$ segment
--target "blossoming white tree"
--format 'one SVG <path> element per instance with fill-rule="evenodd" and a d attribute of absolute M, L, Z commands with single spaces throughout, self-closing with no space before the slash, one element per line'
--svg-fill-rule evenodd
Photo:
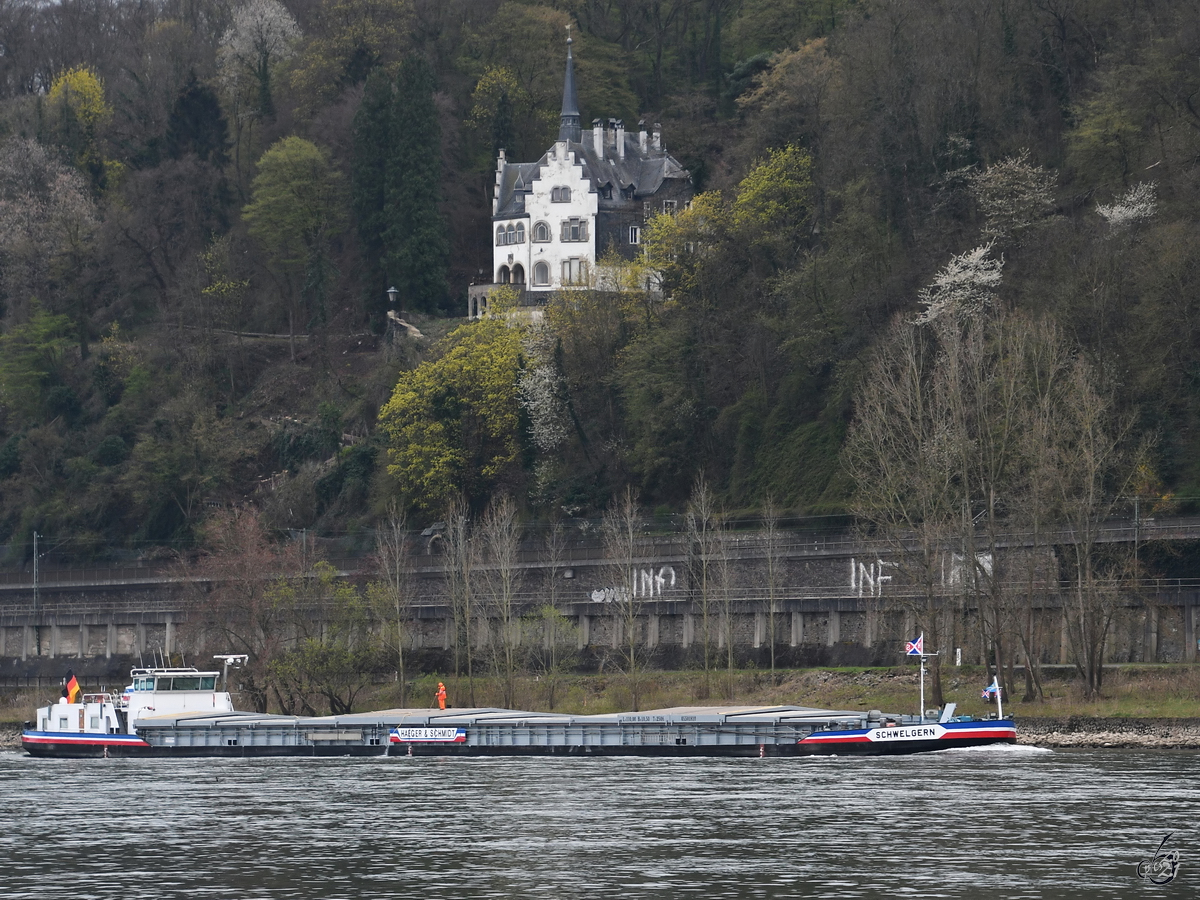
<path fill-rule="evenodd" d="M 1157 211 L 1156 182 L 1148 181 L 1139 183 L 1130 188 L 1122 197 L 1110 205 L 1097 204 L 1096 211 L 1110 226 L 1115 231 L 1152 218 Z"/>

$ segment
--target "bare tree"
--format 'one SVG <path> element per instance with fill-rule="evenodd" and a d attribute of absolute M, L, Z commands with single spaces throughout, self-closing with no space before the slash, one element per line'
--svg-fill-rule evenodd
<path fill-rule="evenodd" d="M 725 649 L 726 665 L 726 676 L 725 695 L 727 699 L 732 698 L 734 691 L 734 676 L 736 659 L 735 642 L 736 638 L 734 592 L 730 538 L 725 526 L 724 519 L 719 517 L 717 521 L 717 528 L 714 538 L 715 564 L 714 568 L 720 601 L 722 640 Z"/>
<path fill-rule="evenodd" d="M 713 667 L 717 629 L 714 603 L 719 586 L 717 569 L 719 552 L 720 525 L 715 499 L 702 474 L 696 478 L 686 512 L 689 578 L 694 598 L 700 609 L 700 637 L 702 650 L 703 676 L 701 699 L 709 698 L 711 691 L 711 672 Z"/>
<path fill-rule="evenodd" d="M 204 553 L 187 568 L 188 583 L 194 587 L 188 629 L 194 644 L 224 652 L 248 654 L 250 660 L 240 672 L 242 689 L 257 712 L 265 712 L 274 687 L 270 664 L 294 643 L 294 618 L 292 606 L 278 586 L 298 577 L 305 569 L 301 548 L 296 544 L 274 542 L 254 509 L 236 509 L 216 514 L 204 529 Z"/>
<path fill-rule="evenodd" d="M 1073 647 L 1076 665 L 1084 681 L 1086 697 L 1098 698 L 1102 687 L 1104 657 L 1119 599 L 1119 584 L 1132 562 L 1132 553 L 1100 544 L 1101 525 L 1111 515 L 1117 499 L 1126 490 L 1149 447 L 1144 444 L 1130 452 L 1125 445 L 1133 424 L 1132 416 L 1116 416 L 1111 401 L 1098 392 L 1091 369 L 1084 360 L 1077 360 L 1065 384 L 1067 393 L 1058 412 L 1057 440 L 1053 443 L 1061 514 L 1069 532 L 1063 546 L 1070 562 L 1070 613 L 1066 618 L 1067 630 Z"/>
<path fill-rule="evenodd" d="M 449 603 L 452 615 L 454 664 L 456 677 L 461 677 L 465 667 L 468 689 L 468 703 L 475 706 L 473 672 L 476 590 L 475 577 L 478 549 L 473 540 L 473 528 L 466 499 L 460 496 L 451 502 L 447 515 L 445 532 L 447 588 Z"/>
<path fill-rule="evenodd" d="M 522 530 L 517 518 L 516 505 L 510 496 L 504 495 L 493 500 L 482 519 L 480 531 L 487 558 L 487 565 L 484 570 L 489 596 L 491 655 L 493 668 L 501 683 L 504 707 L 512 708 L 515 704 L 516 677 L 520 664 L 519 654 L 521 639 L 518 587 L 518 555 Z"/>
<path fill-rule="evenodd" d="M 946 395 L 932 376 L 937 349 L 927 331 L 898 319 L 867 369 L 845 450 L 845 463 L 857 487 L 851 504 L 865 538 L 882 542 L 907 591 L 896 601 L 914 615 L 918 627 L 927 637 L 926 647 L 941 648 L 941 612 L 944 599 L 944 561 L 951 538 L 959 532 L 961 512 L 954 487 L 959 471 Z M 932 668 L 932 696 L 934 704 L 942 704 L 940 669 L 936 656 Z"/>
<path fill-rule="evenodd" d="M 412 558 L 405 513 L 392 503 L 376 534 L 376 558 L 381 579 L 368 585 L 369 596 L 382 615 L 390 621 L 385 629 L 384 647 L 395 659 L 400 691 L 399 705 L 405 708 L 407 687 L 406 672 L 406 650 L 412 646 L 415 623 L 413 619 Z"/>
<path fill-rule="evenodd" d="M 554 519 L 545 536 L 545 563 L 543 567 L 542 603 L 526 621 L 530 631 L 530 660 L 545 689 L 549 709 L 555 708 L 557 691 L 564 672 L 577 658 L 578 627 L 560 610 L 559 584 L 564 564 L 568 533 L 560 520 Z"/>
<path fill-rule="evenodd" d="M 770 667 L 773 684 L 776 678 L 776 645 L 778 641 L 776 623 L 783 576 L 782 537 L 780 530 L 780 511 L 773 495 L 768 493 L 762 508 L 762 531 L 764 544 L 765 584 L 767 603 L 767 638 L 769 643 Z"/>
<path fill-rule="evenodd" d="M 644 666 L 643 653 L 639 643 L 638 628 L 641 604 L 637 596 L 635 576 L 639 548 L 640 510 L 636 493 L 628 485 L 621 495 L 613 500 L 603 517 L 601 526 L 607 564 L 613 586 L 615 611 L 614 624 L 620 631 L 622 664 L 629 684 L 633 709 L 638 710 L 640 702 L 642 670 Z"/>

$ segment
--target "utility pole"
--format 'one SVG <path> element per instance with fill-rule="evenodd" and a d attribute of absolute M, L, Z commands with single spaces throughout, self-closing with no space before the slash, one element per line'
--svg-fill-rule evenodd
<path fill-rule="evenodd" d="M 33 535 L 33 608 L 35 643 L 35 654 L 41 656 L 40 629 L 39 574 L 39 554 L 38 543 L 39 535 L 35 529 Z"/>

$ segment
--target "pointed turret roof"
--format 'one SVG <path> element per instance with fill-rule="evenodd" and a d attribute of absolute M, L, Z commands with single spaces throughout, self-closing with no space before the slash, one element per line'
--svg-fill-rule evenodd
<path fill-rule="evenodd" d="M 573 41 L 569 35 L 568 25 L 567 55 L 559 133 L 558 139 L 561 141 L 580 142 L 582 135 L 581 121 L 575 85 L 573 60 L 571 48 Z"/>

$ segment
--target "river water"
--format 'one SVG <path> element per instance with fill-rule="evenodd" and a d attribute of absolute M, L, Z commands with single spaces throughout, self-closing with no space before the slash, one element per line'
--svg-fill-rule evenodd
<path fill-rule="evenodd" d="M 1200 882 L 1200 753 L 1108 750 L 1054 752 L 1009 746 L 890 758 L 735 759 L 415 758 L 222 760 L 36 760 L 15 752 L 0 752 L 0 898 L 231 898 L 548 898 L 985 897 L 1110 898 L 1196 896 Z M 1159 886 L 1139 878 L 1135 866 L 1170 834 L 1164 849 L 1180 851 L 1175 882 Z"/>

